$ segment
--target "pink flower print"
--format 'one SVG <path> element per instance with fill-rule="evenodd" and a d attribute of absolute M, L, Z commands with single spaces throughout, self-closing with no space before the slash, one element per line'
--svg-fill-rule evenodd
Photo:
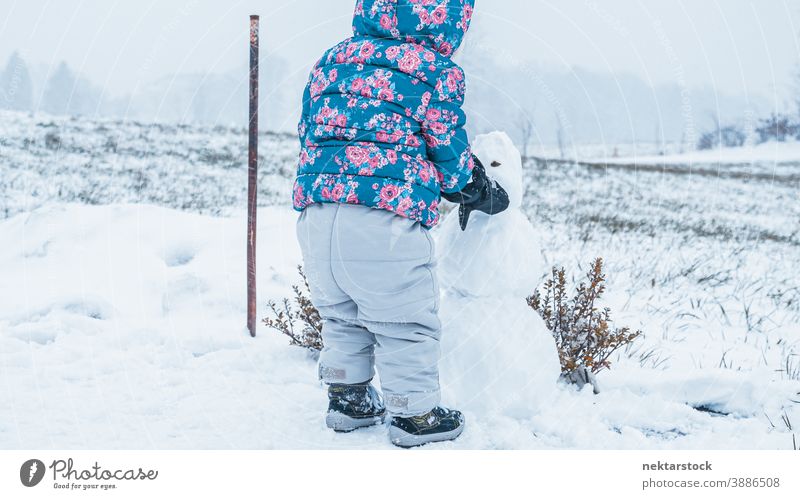
<path fill-rule="evenodd" d="M 342 127 L 346 127 L 347 123 L 347 118 L 344 114 L 339 114 L 336 118 L 336 122 L 337 126 Z"/>
<path fill-rule="evenodd" d="M 380 25 L 383 29 L 387 30 L 391 30 L 394 26 L 393 20 L 387 14 L 383 14 L 380 20 Z"/>
<path fill-rule="evenodd" d="M 445 125 L 439 122 L 433 122 L 430 124 L 430 128 L 435 134 L 440 135 L 446 133 L 447 129 Z"/>
<path fill-rule="evenodd" d="M 324 199 L 329 199 L 331 198 L 331 194 L 330 191 L 327 186 L 325 187 L 323 187 L 321 191 L 321 197 Z"/>
<path fill-rule="evenodd" d="M 453 53 L 452 46 L 449 42 L 442 42 L 439 46 L 439 52 L 445 56 L 449 56 Z"/>
<path fill-rule="evenodd" d="M 430 173 L 427 167 L 422 167 L 418 173 L 418 174 L 423 183 L 428 183 L 430 179 Z"/>
<path fill-rule="evenodd" d="M 449 74 L 446 80 L 446 84 L 450 92 L 454 92 L 456 90 L 457 86 L 457 82 L 453 75 Z"/>
<path fill-rule="evenodd" d="M 338 76 L 338 71 L 335 69 L 331 69 L 328 75 L 330 82 L 335 82 Z"/>
<path fill-rule="evenodd" d="M 397 163 L 397 155 L 396 151 L 392 150 L 388 150 L 386 155 L 389 162 L 389 163 L 393 165 Z"/>
<path fill-rule="evenodd" d="M 351 89 L 356 92 L 360 90 L 364 85 L 364 80 L 360 78 L 355 78 L 351 84 Z"/>
<path fill-rule="evenodd" d="M 415 72 L 421 63 L 421 61 L 417 53 L 412 51 L 407 51 L 403 57 L 399 60 L 399 66 L 400 70 L 406 73 L 411 73 Z"/>
<path fill-rule="evenodd" d="M 468 152 L 467 166 L 467 170 L 470 172 L 473 170 L 475 165 L 474 160 L 471 153 L 470 155 Z"/>
<path fill-rule="evenodd" d="M 331 199 L 335 201 L 337 201 L 343 196 L 344 192 L 344 185 L 342 184 L 336 184 L 332 190 L 331 193 Z"/>
<path fill-rule="evenodd" d="M 382 88 L 387 88 L 389 85 L 389 81 L 386 77 L 382 77 L 376 80 L 375 86 Z"/>
<path fill-rule="evenodd" d="M 369 163 L 370 167 L 374 169 L 379 167 L 380 165 L 380 156 L 376 155 L 369 158 Z"/>
<path fill-rule="evenodd" d="M 299 184 L 295 186 L 293 200 L 294 206 L 302 206 L 304 196 L 302 188 Z"/>
<path fill-rule="evenodd" d="M 357 166 L 361 165 L 368 160 L 368 154 L 363 148 L 356 146 L 348 146 L 346 149 L 346 155 L 349 161 L 350 161 Z"/>
<path fill-rule="evenodd" d="M 432 95 L 430 92 L 426 92 L 422 95 L 421 100 L 421 102 L 423 106 L 428 106 L 430 102 Z"/>
<path fill-rule="evenodd" d="M 362 45 L 359 54 L 361 58 L 365 59 L 369 59 L 374 54 L 375 50 L 375 46 L 369 41 L 365 41 Z"/>
<path fill-rule="evenodd" d="M 394 100 L 394 95 L 392 91 L 392 90 L 383 88 L 379 91 L 378 96 L 379 99 L 389 102 L 393 102 Z"/>
<path fill-rule="evenodd" d="M 386 55 L 388 59 L 392 60 L 396 59 L 399 54 L 399 47 L 395 46 L 391 46 L 386 49 Z"/>
<path fill-rule="evenodd" d="M 426 62 L 432 62 L 435 60 L 435 56 L 433 52 L 426 50 L 424 53 L 423 57 Z"/>
<path fill-rule="evenodd" d="M 473 7 L 470 5 L 465 5 L 463 13 L 463 16 L 465 20 L 471 20 L 473 13 Z"/>
<path fill-rule="evenodd" d="M 441 113 L 438 109 L 434 108 L 429 108 L 427 111 L 426 115 L 426 119 L 430 121 L 437 121 L 441 117 Z"/>
<path fill-rule="evenodd" d="M 386 184 L 381 191 L 380 195 L 381 201 L 388 203 L 394 201 L 396 197 L 400 194 L 400 188 L 393 184 Z"/>
<path fill-rule="evenodd" d="M 400 200 L 398 204 L 397 211 L 402 212 L 408 211 L 407 210 L 411 207 L 413 203 L 409 197 L 405 197 Z"/>
<path fill-rule="evenodd" d="M 380 142 L 388 142 L 390 138 L 388 134 L 384 131 L 378 131 L 376 134 L 376 139 Z"/>
<path fill-rule="evenodd" d="M 425 25 L 430 24 L 431 19 L 427 11 L 426 10 L 422 10 L 419 14 L 420 22 Z"/>
<path fill-rule="evenodd" d="M 352 204 L 358 204 L 358 198 L 354 191 L 351 191 L 347 196 L 346 201 L 347 203 Z"/>
<path fill-rule="evenodd" d="M 439 6 L 432 12 L 430 18 L 433 24 L 440 25 L 444 23 L 447 17 L 447 13 L 444 7 Z"/>

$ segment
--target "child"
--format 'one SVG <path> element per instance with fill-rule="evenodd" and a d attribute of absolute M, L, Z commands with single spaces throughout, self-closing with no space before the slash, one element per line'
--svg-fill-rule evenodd
<path fill-rule="evenodd" d="M 329 407 L 325 423 L 338 432 L 382 423 L 386 410 L 391 414 L 390 437 L 395 445 L 407 447 L 456 438 L 464 428 L 462 413 L 441 407 L 438 373 L 440 322 L 438 316 L 439 294 L 435 271 L 434 244 L 428 230 L 438 223 L 440 197 L 459 203 L 462 229 L 473 209 L 495 214 L 507 207 L 507 197 L 501 187 L 487 180 L 483 168 L 472 155 L 464 127 L 464 73 L 450 58 L 467 32 L 475 0 L 357 0 L 353 24 L 354 36 L 329 49 L 315 65 L 304 93 L 299 131 L 301 152 L 292 205 L 301 212 L 296 228 L 313 301 L 324 321 L 322 333 L 324 346 L 319 362 L 319 378 L 328 384 Z M 377 366 L 383 398 L 371 384 Z"/>

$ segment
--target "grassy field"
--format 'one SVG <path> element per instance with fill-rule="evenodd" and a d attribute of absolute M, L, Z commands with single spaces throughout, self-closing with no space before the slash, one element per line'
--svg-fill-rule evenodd
<path fill-rule="evenodd" d="M 527 212 L 541 232 L 549 262 L 581 274 L 593 257 L 605 257 L 609 279 L 609 297 L 620 320 L 645 332 L 645 340 L 628 354 L 642 363 L 660 367 L 703 366 L 712 365 L 736 369 L 765 365 L 778 369 L 800 364 L 797 354 L 800 337 L 800 273 L 795 263 L 800 261 L 800 206 L 797 202 L 800 166 L 797 162 L 775 165 L 775 175 L 766 174 L 762 165 L 756 165 L 752 175 L 740 165 L 732 172 L 726 171 L 727 165 L 653 165 L 580 163 L 532 159 L 527 162 Z M 797 377 L 797 367 L 784 375 Z"/>

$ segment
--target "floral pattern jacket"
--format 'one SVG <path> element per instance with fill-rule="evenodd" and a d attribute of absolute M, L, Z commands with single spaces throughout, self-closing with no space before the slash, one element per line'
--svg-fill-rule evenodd
<path fill-rule="evenodd" d="M 312 203 L 331 202 L 359 204 L 390 211 L 416 221 L 429 228 L 438 223 L 441 192 L 459 192 L 470 179 L 473 163 L 461 107 L 464 101 L 465 81 L 463 70 L 450 59 L 469 27 L 475 0 L 357 0 L 353 24 L 354 36 L 328 49 L 314 67 L 304 92 L 302 114 L 298 129 L 301 146 L 298 172 L 293 191 L 293 206 L 299 212 Z"/>

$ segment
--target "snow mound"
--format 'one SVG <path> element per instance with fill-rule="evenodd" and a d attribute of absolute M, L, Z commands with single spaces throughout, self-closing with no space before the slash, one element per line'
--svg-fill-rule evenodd
<path fill-rule="evenodd" d="M 510 202 L 508 210 L 491 218 L 481 212 L 473 215 L 465 231 L 461 230 L 456 216 L 447 217 L 438 235 L 437 248 L 443 292 L 441 315 L 443 323 L 441 375 L 444 393 L 458 406 L 474 411 L 490 411 L 528 417 L 549 401 L 560 373 L 560 365 L 554 340 L 541 318 L 524 301 L 538 286 L 544 265 L 535 231 L 519 208 L 522 200 L 522 171 L 520 154 L 506 134 L 495 132 L 475 138 L 473 149 L 489 174 L 508 191 Z"/>

